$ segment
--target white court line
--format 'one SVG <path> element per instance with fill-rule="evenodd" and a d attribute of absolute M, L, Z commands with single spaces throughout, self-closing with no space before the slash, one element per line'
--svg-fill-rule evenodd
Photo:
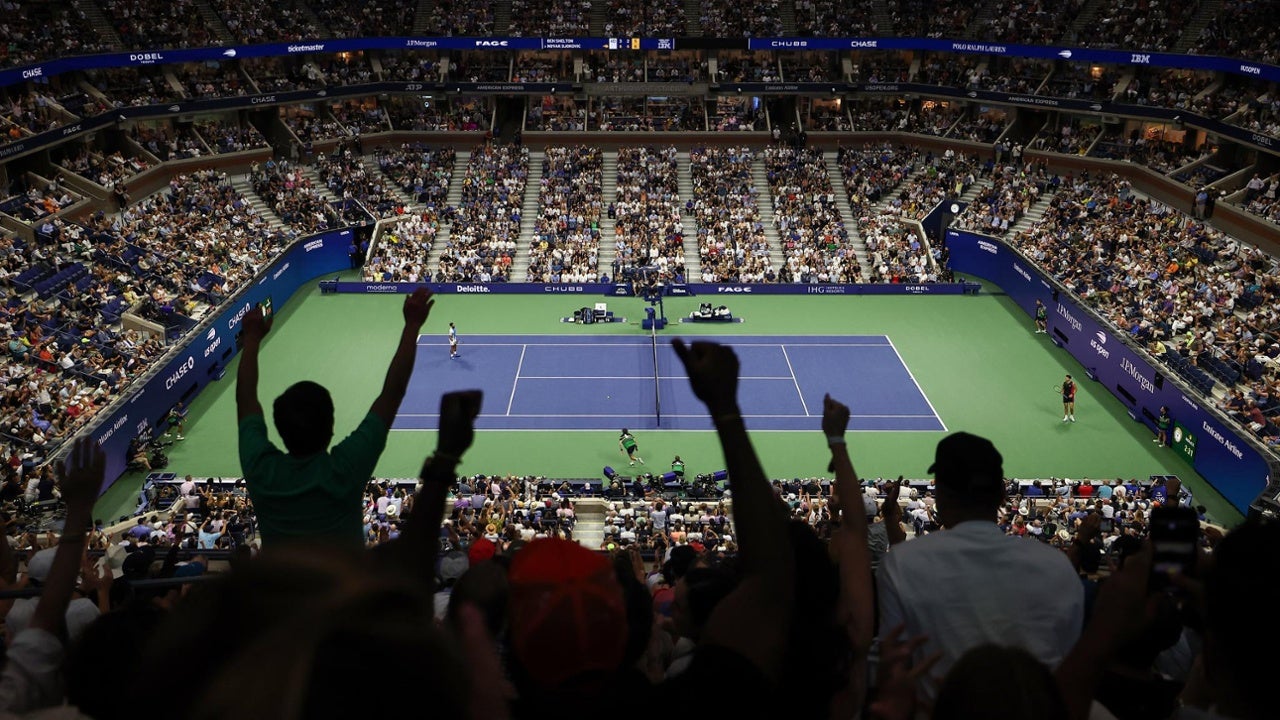
<path fill-rule="evenodd" d="M 798 394 L 806 417 L 811 415 L 808 409 L 800 387 L 786 349 L 785 345 L 779 345 L 782 352 Z"/>
<path fill-rule="evenodd" d="M 938 421 L 942 426 L 942 432 L 948 431 L 945 423 L 940 416 L 925 393 L 896 347 L 888 336 L 885 336 L 898 358 L 903 368 L 907 371 L 910 378 L 920 394 L 924 399 Z"/>
<path fill-rule="evenodd" d="M 620 413 L 588 414 L 507 414 L 508 417 L 519 418 L 544 418 L 552 420 L 559 418 L 602 418 L 625 417 L 638 417 L 637 413 L 619 412 Z M 851 418 L 885 419 L 894 418 L 937 418 L 936 414 L 897 414 L 893 415 L 875 414 L 851 414 Z M 789 414 L 748 414 L 741 417 L 748 420 L 762 418 L 796 418 L 815 417 L 811 415 Z M 426 418 L 439 417 L 439 413 L 399 413 L 396 417 L 411 418 Z M 692 414 L 680 414 L 664 415 L 664 417 L 693 418 L 711 418 L 704 413 L 694 413 Z"/>
<path fill-rule="evenodd" d="M 600 432 L 605 431 L 617 433 L 616 430 L 605 428 L 565 428 L 547 427 L 543 428 L 476 428 L 476 432 L 493 433 L 504 432 Z M 936 430 L 900 429 L 901 430 L 878 429 L 857 430 L 851 429 L 846 432 L 863 434 L 870 433 L 936 433 Z M 661 428 L 648 428 L 645 432 L 717 433 L 714 428 L 696 429 L 666 430 Z M 801 433 L 810 434 L 815 431 L 811 429 L 794 430 L 790 428 L 780 430 L 752 430 L 752 432 L 767 433 Z M 389 432 L 438 432 L 434 428 L 391 428 Z M 634 417 L 641 419 L 637 416 L 610 416 L 614 417 Z M 803 417 L 798 415 L 788 417 Z"/>
<path fill-rule="evenodd" d="M 507 343 L 470 342 L 470 346 L 489 347 L 517 347 L 517 346 L 590 348 L 595 349 L 613 347 L 651 347 L 651 343 L 563 343 L 553 342 L 543 343 L 539 342 L 523 343 L 511 342 Z M 787 343 L 796 347 L 832 347 L 836 348 L 853 347 L 889 347 L 889 344 L 881 343 Z M 780 346 L 776 341 L 772 343 L 729 343 L 730 347 L 764 347 L 771 348 Z M 418 342 L 417 346 L 424 347 L 438 345 L 438 342 Z M 469 338 L 475 337 L 468 334 Z"/>
<path fill-rule="evenodd" d="M 652 375 L 647 376 L 521 376 L 522 379 L 531 380 L 625 380 L 650 381 L 654 379 Z M 768 380 L 773 381 L 794 380 L 789 376 L 743 376 L 738 380 Z M 687 376 L 660 376 L 659 380 L 670 381 L 687 380 Z"/>
<path fill-rule="evenodd" d="M 513 381 L 506 413 L 507 417 L 511 415 L 511 410 L 518 382 L 521 377 L 521 370 L 525 354 L 527 347 L 522 349 L 517 368 Z"/>

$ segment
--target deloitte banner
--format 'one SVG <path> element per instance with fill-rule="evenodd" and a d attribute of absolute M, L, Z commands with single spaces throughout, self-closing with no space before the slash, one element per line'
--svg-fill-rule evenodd
<path fill-rule="evenodd" d="M 948 230 L 946 235 L 952 270 L 985 278 L 999 286 L 1031 317 L 1038 298 L 1048 309 L 1049 333 L 1130 410 L 1130 415 L 1154 429 L 1161 406 L 1167 406 L 1183 437 L 1181 454 L 1214 488 L 1244 514 L 1268 482 L 1268 462 L 1240 435 L 1241 431 L 1200 405 L 1203 400 L 1182 391 L 1174 382 L 1166 382 L 1164 372 L 1122 341 L 1090 311 L 1069 298 L 1069 292 L 1046 279 L 1037 268 L 999 239 L 963 231 Z M 1058 301 L 1053 300 L 1054 289 L 1059 289 Z"/>
<path fill-rule="evenodd" d="M 124 472 L 128 463 L 127 453 L 131 440 L 148 428 L 155 428 L 178 401 L 189 403 L 205 386 L 222 376 L 224 368 L 237 351 L 236 338 L 242 318 L 255 305 L 266 302 L 278 311 L 298 288 L 316 277 L 346 269 L 350 264 L 348 252 L 352 230 L 334 231 L 300 239 L 231 300 L 225 303 L 212 322 L 202 322 L 169 358 L 165 365 L 140 387 L 131 388 L 126 398 L 109 409 L 104 418 L 91 432 L 95 440 L 107 453 L 107 487 Z"/>
<path fill-rule="evenodd" d="M 942 283 L 920 284 L 887 283 L 875 284 L 721 284 L 696 283 L 670 286 L 668 295 L 893 295 L 953 295 L 977 292 L 980 286 L 973 283 Z M 545 284 L 533 283 L 416 283 L 329 281 L 319 283 L 324 293 L 367 293 L 371 294 L 408 293 L 420 287 L 429 287 L 434 293 L 453 294 L 565 294 L 625 296 L 634 294 L 631 284 L 577 283 Z"/>

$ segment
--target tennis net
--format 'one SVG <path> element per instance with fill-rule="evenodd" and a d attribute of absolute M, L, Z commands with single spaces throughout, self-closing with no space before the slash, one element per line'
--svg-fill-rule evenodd
<path fill-rule="evenodd" d="M 651 336 L 653 357 L 654 377 L 655 384 L 654 386 L 655 408 L 656 421 L 660 426 L 661 420 L 660 379 L 659 371 L 657 333 L 656 322 L 651 325 Z"/>

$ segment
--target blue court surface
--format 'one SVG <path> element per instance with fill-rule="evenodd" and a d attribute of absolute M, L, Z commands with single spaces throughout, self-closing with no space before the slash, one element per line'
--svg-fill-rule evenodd
<path fill-rule="evenodd" d="M 629 429 L 708 430 L 712 427 L 703 404 L 695 398 L 668 336 L 658 335 L 656 376 L 653 345 L 648 334 L 629 336 L 532 335 L 468 335 L 461 338 L 459 359 L 450 359 L 445 337 L 421 336 L 414 374 L 393 430 L 436 430 L 440 395 L 452 390 L 481 389 L 485 397 L 477 428 L 491 430 L 606 430 Z M 719 336 L 708 339 L 733 346 L 741 363 L 739 398 L 743 416 L 751 430 L 817 431 L 820 427 L 823 394 L 829 393 L 851 408 L 851 431 L 942 431 L 946 428 L 887 336 L 870 336 Z"/>

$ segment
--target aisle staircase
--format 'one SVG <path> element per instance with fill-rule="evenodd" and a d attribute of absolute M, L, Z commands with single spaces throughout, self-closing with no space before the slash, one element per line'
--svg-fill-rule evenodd
<path fill-rule="evenodd" d="M 436 4 L 434 0 L 418 0 L 417 8 L 415 14 L 412 29 L 412 34 L 416 36 L 426 35 L 431 28 L 431 16 Z"/>
<path fill-rule="evenodd" d="M 701 279 L 700 256 L 698 244 L 696 223 L 693 217 L 685 215 L 683 208 L 686 203 L 694 198 L 691 168 L 690 156 L 688 151 L 679 151 L 676 156 L 677 162 L 677 185 L 682 217 L 686 279 L 690 281 L 697 281 Z"/>
<path fill-rule="evenodd" d="M 213 7 L 208 0 L 195 0 L 195 5 L 206 25 L 214 34 L 218 41 L 217 45 L 234 45 L 236 41 L 234 36 L 230 31 L 225 21 Z"/>
<path fill-rule="evenodd" d="M 516 242 L 516 250 L 512 262 L 510 277 L 511 281 L 525 281 L 529 267 L 531 242 L 534 235 L 536 220 L 541 211 L 540 192 L 540 181 L 544 174 L 545 152 L 537 150 L 529 153 L 528 177 L 521 207 L 521 222 L 519 236 Z"/>
<path fill-rule="evenodd" d="M 241 195 L 258 216 L 267 221 L 270 226 L 274 229 L 287 231 L 291 228 L 279 217 L 265 200 L 255 192 L 247 174 L 232 175 L 231 184 L 234 190 Z"/>
<path fill-rule="evenodd" d="M 102 40 L 117 48 L 122 47 L 123 43 L 110 19 L 96 3 L 91 0 L 73 0 L 72 6 L 80 12 Z"/>
<path fill-rule="evenodd" d="M 837 208 L 840 212 L 843 219 L 843 224 L 851 239 L 851 245 L 860 264 L 865 274 L 870 266 L 870 258 L 858 229 L 857 216 L 853 209 L 844 186 L 843 176 L 838 160 L 838 151 L 823 151 L 823 158 L 826 163 L 828 176 L 832 186 Z"/>
<path fill-rule="evenodd" d="M 444 206 L 454 208 L 459 206 L 462 200 L 463 181 L 465 177 L 470 158 L 470 151 L 464 150 L 456 150 L 454 169 Z M 432 276 L 434 277 L 439 270 L 438 258 L 440 254 L 450 241 L 452 223 L 442 222 L 436 236 L 436 240 L 432 247 L 437 248 L 435 253 L 436 257 L 432 259 L 434 266 L 430 261 L 427 266 L 433 269 Z"/>
<path fill-rule="evenodd" d="M 612 265 L 617 253 L 615 244 L 616 220 L 608 216 L 608 206 L 617 200 L 617 151 L 605 151 L 602 160 L 601 200 L 603 208 L 600 219 L 600 243 L 597 258 L 597 276 L 601 273 L 607 274 L 611 280 L 616 280 Z"/>

